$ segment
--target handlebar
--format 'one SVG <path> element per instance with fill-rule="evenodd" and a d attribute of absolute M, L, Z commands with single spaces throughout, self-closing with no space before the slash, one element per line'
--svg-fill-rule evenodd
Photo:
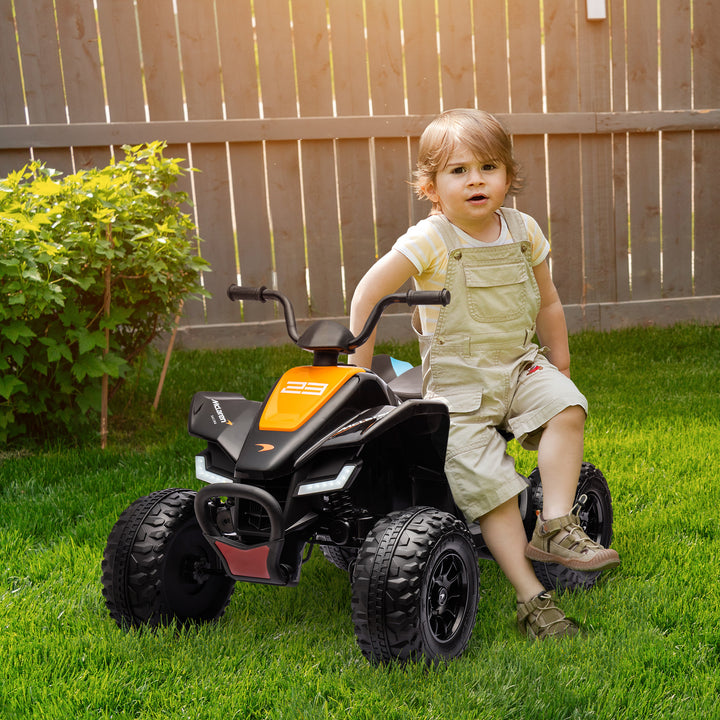
<path fill-rule="evenodd" d="M 227 295 L 229 299 L 233 301 L 242 300 L 248 300 L 266 302 L 264 294 L 267 289 L 265 286 L 257 287 L 237 286 L 239 285 L 231 284 L 227 290 Z"/>
<path fill-rule="evenodd" d="M 447 288 L 437 292 L 431 291 L 415 291 L 411 290 L 404 293 L 397 293 L 385 296 L 377 303 L 370 313 L 362 330 L 348 345 L 348 350 L 353 351 L 364 344 L 368 340 L 385 309 L 391 304 L 402 303 L 412 306 L 419 305 L 446 305 L 450 302 L 451 296 Z"/>
<path fill-rule="evenodd" d="M 288 335 L 296 344 L 299 337 L 296 322 L 294 310 L 288 298 L 280 292 L 269 289 L 265 286 L 256 287 L 242 286 L 231 284 L 227 290 L 227 295 L 230 300 L 235 301 L 239 300 L 258 301 L 264 303 L 268 300 L 274 300 L 280 302 L 283 307 Z"/>
<path fill-rule="evenodd" d="M 370 313 L 362 330 L 355 338 L 351 336 L 343 343 L 344 347 L 336 349 L 343 352 L 352 352 L 368 340 L 385 309 L 392 304 L 403 303 L 409 306 L 424 305 L 447 305 L 451 299 L 450 292 L 446 289 L 437 292 L 433 291 L 419 291 L 411 290 L 404 293 L 397 293 L 385 296 L 377 303 Z M 227 294 L 230 300 L 241 300 L 265 302 L 272 300 L 280 302 L 283 307 L 288 334 L 294 343 L 298 342 L 298 334 L 294 309 L 288 298 L 281 292 L 269 289 L 264 286 L 256 287 L 240 286 L 233 284 L 228 287 Z"/>

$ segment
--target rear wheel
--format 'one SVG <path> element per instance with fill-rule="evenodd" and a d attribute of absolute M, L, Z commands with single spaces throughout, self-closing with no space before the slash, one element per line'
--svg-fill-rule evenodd
<path fill-rule="evenodd" d="M 112 618 L 122 627 L 169 624 L 174 621 L 183 624 L 193 621 L 211 621 L 220 617 L 227 607 L 234 588 L 234 581 L 225 574 L 221 561 L 205 539 L 195 517 L 194 507 L 195 491 L 169 488 L 138 499 L 123 512 L 110 533 L 102 561 L 102 577 L 103 593 Z"/>
<path fill-rule="evenodd" d="M 432 508 L 411 508 L 404 511 L 393 513 L 377 523 L 368 535 L 359 552 L 353 574 L 352 614 L 358 643 L 364 655 L 372 662 L 382 663 L 395 659 L 403 660 L 424 658 L 428 662 L 451 659 L 461 654 L 467 646 L 475 623 L 478 601 L 478 564 L 472 539 L 464 523 L 452 515 Z"/>
<path fill-rule="evenodd" d="M 357 556 L 357 548 L 345 546 L 331 545 L 320 545 L 320 549 L 324 557 L 331 563 L 341 570 L 352 574 L 352 570 Z"/>
<path fill-rule="evenodd" d="M 581 527 L 590 538 L 604 547 L 609 547 L 612 540 L 612 530 L 613 516 L 611 495 L 606 479 L 600 470 L 590 463 L 583 462 L 577 488 L 575 504 Z M 581 571 L 569 569 L 559 564 L 532 562 L 537 576 L 546 589 L 569 590 L 580 588 L 588 589 L 594 586 L 602 571 Z M 542 509 L 542 489 L 539 471 L 536 467 L 529 477 L 533 522 L 525 524 L 529 540 L 532 534 L 536 512 Z"/>

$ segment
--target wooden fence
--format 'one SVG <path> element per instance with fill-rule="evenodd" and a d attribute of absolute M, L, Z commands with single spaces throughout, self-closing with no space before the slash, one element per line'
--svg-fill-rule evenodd
<path fill-rule="evenodd" d="M 553 242 L 552 271 L 573 330 L 681 321 L 720 322 L 720 254 L 714 241 L 720 218 L 720 45 L 713 36 L 720 23 L 720 6 L 713 0 L 535 0 L 0 0 L 0 177 L 35 157 L 64 172 L 107 163 L 120 144 L 166 139 L 169 153 L 201 171 L 183 180 L 193 198 L 203 254 L 213 266 L 203 279 L 213 298 L 186 304 L 180 336 L 184 346 L 249 345 L 284 339 L 272 307 L 228 302 L 223 291 L 230 282 L 276 286 L 291 296 L 301 318 L 345 315 L 355 284 L 372 262 L 429 209 L 413 198 L 408 185 L 418 136 L 430 118 L 446 107 L 477 106 L 497 114 L 511 130 L 527 184 L 516 205 L 536 217 Z M 407 316 L 388 318 L 384 334 L 407 336 Z M 605 19 L 588 20 L 588 5 L 606 12 Z"/>

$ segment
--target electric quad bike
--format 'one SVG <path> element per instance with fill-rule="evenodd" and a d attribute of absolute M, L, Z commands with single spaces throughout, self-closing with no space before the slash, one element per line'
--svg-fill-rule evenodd
<path fill-rule="evenodd" d="M 385 308 L 394 303 L 447 305 L 450 293 L 407 292 L 387 296 L 378 303 L 358 337 L 333 320 L 317 320 L 299 336 L 292 304 L 282 293 L 264 288 L 230 286 L 230 299 L 281 303 L 289 336 L 300 347 L 313 353 L 313 365 L 289 368 L 262 402 L 250 400 L 235 392 L 197 392 L 192 399 L 188 423 L 189 433 L 208 442 L 195 459 L 196 477 L 207 485 L 198 491 L 168 488 L 138 499 L 123 512 L 110 533 L 102 562 L 103 593 L 112 618 L 122 627 L 215 620 L 225 612 L 236 581 L 291 586 L 298 584 L 302 565 L 316 544 L 330 562 L 349 572 L 352 584 L 352 617 L 360 650 L 372 663 L 423 657 L 429 662 L 456 657 L 467 647 L 475 621 L 478 603 L 478 557 L 490 557 L 477 525 L 466 523 L 454 502 L 443 471 L 449 420 L 447 407 L 442 401 L 422 399 L 419 367 L 400 374 L 391 358 L 378 356 L 371 371 L 338 363 L 339 354 L 353 351 L 368 339 Z M 612 505 L 606 480 L 594 466 L 584 463 L 576 497 L 580 521 L 588 535 L 607 547 L 612 536 Z M 537 564 L 539 578 L 547 588 L 591 587 L 600 573 L 582 573 L 557 566 Z M 519 500 L 528 536 L 543 502 L 538 470 L 533 471 Z"/>

